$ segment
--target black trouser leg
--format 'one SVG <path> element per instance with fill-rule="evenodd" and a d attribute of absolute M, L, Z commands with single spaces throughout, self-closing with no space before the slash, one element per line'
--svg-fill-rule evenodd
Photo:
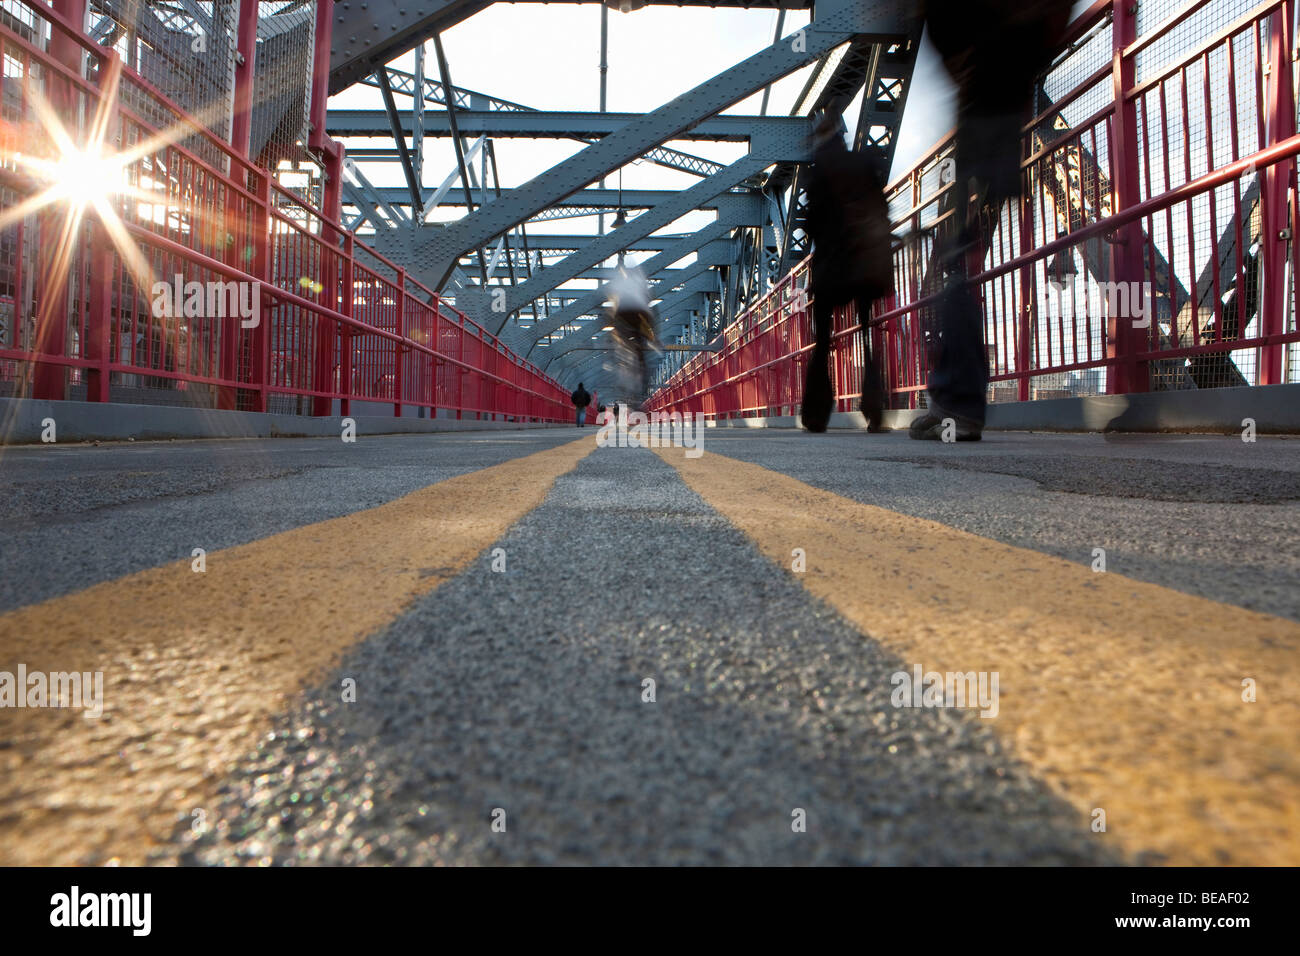
<path fill-rule="evenodd" d="M 834 392 L 829 373 L 830 344 L 833 325 L 834 307 L 814 298 L 813 308 L 814 330 L 814 347 L 808 359 L 803 400 L 802 417 L 804 426 L 813 431 L 823 431 L 827 426 L 834 399 Z"/>
<path fill-rule="evenodd" d="M 861 388 L 860 409 L 870 424 L 876 426 L 880 425 L 886 402 L 885 391 L 879 356 L 873 352 L 870 333 L 870 318 L 871 300 L 857 299 L 856 306 L 859 320 L 863 351 L 863 376 Z"/>
<path fill-rule="evenodd" d="M 934 365 L 929 376 L 928 389 L 933 400 L 944 412 L 967 419 L 981 426 L 985 420 L 988 378 L 988 367 L 984 344 L 982 314 L 970 284 L 959 277 L 950 283 L 938 305 L 939 330 Z"/>

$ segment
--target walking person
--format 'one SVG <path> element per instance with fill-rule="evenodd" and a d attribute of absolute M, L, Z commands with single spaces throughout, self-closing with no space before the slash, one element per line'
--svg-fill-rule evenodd
<path fill-rule="evenodd" d="M 809 172 L 807 229 L 813 242 L 810 282 L 814 325 L 814 347 L 808 361 L 801 419 L 803 426 L 811 432 L 825 432 L 835 399 L 829 368 L 835 309 L 851 302 L 855 303 L 863 346 L 864 364 L 859 406 L 871 432 L 881 432 L 885 395 L 878 357 L 872 354 L 869 331 L 871 302 L 893 292 L 892 244 L 887 207 L 883 193 L 887 174 L 881 153 L 873 149 L 867 152 L 849 152 L 845 146 L 843 122 L 837 112 L 830 112 L 818 122 L 814 134 L 814 160 Z"/>
<path fill-rule="evenodd" d="M 955 440 L 980 440 L 985 422 L 989 373 L 981 305 L 967 278 L 967 256 L 978 247 L 978 218 L 982 210 L 998 211 L 1004 201 L 1021 196 L 1022 124 L 1029 118 L 1034 79 L 1049 65 L 1069 23 L 1072 0 L 927 0 L 925 14 L 929 34 L 957 88 L 957 119 L 955 141 L 956 238 L 939 252 L 938 265 L 948 276 L 937 307 L 938 326 L 927 390 L 927 410 L 908 427 L 911 439 L 941 440 L 950 419 Z"/>
<path fill-rule="evenodd" d="M 587 409 L 591 402 L 591 396 L 585 389 L 583 383 L 580 382 L 577 388 L 571 395 L 571 401 L 576 410 L 576 423 L 577 427 L 583 427 L 585 424 Z"/>

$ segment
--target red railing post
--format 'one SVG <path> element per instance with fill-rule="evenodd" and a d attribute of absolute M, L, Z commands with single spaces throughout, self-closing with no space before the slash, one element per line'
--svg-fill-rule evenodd
<path fill-rule="evenodd" d="M 40 361 L 40 356 L 64 357 L 66 353 L 68 321 L 68 284 L 77 269 L 79 230 L 73 228 L 79 220 L 70 206 L 57 206 L 44 211 L 40 218 L 40 236 L 45 276 L 37 305 L 36 325 L 32 347 L 36 357 L 32 367 L 32 398 L 61 401 L 66 398 L 66 368 L 60 363 Z M 47 75 L 47 98 L 74 142 L 81 140 L 77 119 L 78 90 L 70 83 L 52 73 Z M 78 77 L 83 75 L 83 48 L 72 38 L 55 27 L 49 42 L 50 57 L 73 70 Z M 84 30 L 87 11 L 87 0 L 53 0 L 53 9 L 75 27 Z"/>
<path fill-rule="evenodd" d="M 1037 303 L 1034 268 L 1028 264 L 1020 269 L 1019 283 L 1021 295 L 1020 310 L 1015 347 L 1015 363 L 1017 374 L 1017 401 L 1029 401 L 1031 397 L 1032 331 L 1036 323 L 1036 309 Z M 1020 199 L 1019 254 L 1023 255 L 1031 251 L 1033 236 L 1033 201 L 1027 170 L 1024 193 Z"/>
<path fill-rule="evenodd" d="M 326 122 L 326 107 L 329 91 L 329 74 L 332 37 L 333 14 L 335 5 L 334 0 L 317 0 L 312 76 L 310 94 L 308 148 L 319 151 L 327 149 Z M 326 207 L 325 212 L 332 215 L 332 211 Z"/>
<path fill-rule="evenodd" d="M 1112 69 L 1113 107 L 1110 134 L 1110 162 L 1113 196 L 1113 213 L 1119 213 L 1140 202 L 1139 147 L 1135 101 L 1129 95 L 1135 84 L 1135 65 L 1133 58 L 1124 56 L 1124 49 L 1137 39 L 1136 4 L 1131 0 L 1114 0 L 1112 27 L 1113 36 Z M 1141 332 L 1149 336 L 1158 333 L 1154 302 L 1147 302 L 1153 320 L 1148 330 L 1133 329 L 1131 316 L 1109 316 L 1107 322 L 1107 357 L 1113 360 L 1107 391 L 1113 395 L 1148 391 L 1148 367 L 1135 358 L 1143 343 Z M 1137 283 L 1136 288 L 1143 288 L 1143 233 L 1140 220 L 1118 229 L 1111 247 L 1111 280 L 1122 283 Z"/>
<path fill-rule="evenodd" d="M 397 288 L 395 312 L 396 329 L 399 339 L 394 344 L 395 367 L 394 372 L 394 417 L 401 417 L 402 411 L 404 351 L 407 340 L 405 317 L 406 313 L 405 305 L 406 295 L 405 291 L 406 273 L 405 268 L 397 268 Z"/>
<path fill-rule="evenodd" d="M 1261 245 L 1262 275 L 1260 293 L 1260 336 L 1282 336 L 1286 331 L 1288 299 L 1283 279 L 1288 251 L 1295 224 L 1288 221 L 1289 193 L 1293 185 L 1296 160 L 1292 158 L 1267 166 L 1262 172 L 1261 211 Z M 1263 80 L 1266 84 L 1266 147 L 1274 145 L 1296 134 L 1296 106 L 1293 93 L 1291 62 L 1291 24 L 1292 4 L 1286 3 L 1269 16 L 1269 58 Z M 1281 342 L 1270 342 L 1260 347 L 1258 385 L 1284 384 L 1286 348 Z"/>
<path fill-rule="evenodd" d="M 345 416 L 350 415 L 350 397 L 353 391 L 353 327 L 349 324 L 344 324 L 340 331 L 340 365 L 338 390 L 341 394 L 340 403 L 340 415 Z M 339 311 L 345 316 L 351 319 L 354 315 L 354 282 L 355 238 L 350 232 L 344 235 L 344 242 L 342 266 L 343 270 Z"/>
<path fill-rule="evenodd" d="M 251 158 L 251 124 L 254 94 L 254 78 L 259 0 L 240 0 L 236 32 L 235 68 L 231 128 L 231 148 L 238 156 Z M 264 411 L 268 408 L 267 383 L 269 364 L 269 335 L 270 317 L 266 308 L 267 300 L 263 295 L 260 308 L 261 323 L 252 331 L 251 365 L 248 382 L 244 383 L 254 394 L 254 410 Z M 269 172 L 263 171 L 259 175 L 258 201 L 252 207 L 247 227 L 253 235 L 248 237 L 254 249 L 258 248 L 259 238 L 269 226 Z M 238 353 L 245 331 L 235 322 L 227 319 L 225 338 L 230 354 L 222 356 L 229 364 L 230 379 L 238 377 Z M 221 407 L 233 407 L 235 403 L 233 390 L 224 390 L 226 395 L 219 394 L 218 402 Z M 262 272 L 253 271 L 258 280 L 265 278 Z"/>
<path fill-rule="evenodd" d="M 114 244 L 103 221 L 95 221 L 91 237 L 91 265 L 89 280 L 85 356 L 92 364 L 86 371 L 86 401 L 110 402 L 111 338 L 114 326 L 113 306 L 113 284 L 118 275 Z M 102 102 L 99 108 L 104 111 L 104 151 L 114 150 L 118 118 L 117 102 Z M 116 58 L 116 53 L 108 49 L 104 55 L 101 88 L 110 65 L 109 58 Z M 112 63 L 112 70 L 120 70 L 121 61 Z"/>
<path fill-rule="evenodd" d="M 254 95 L 254 78 L 259 0 L 240 0 L 236 36 L 236 64 L 234 82 L 233 109 L 231 132 L 231 145 L 239 155 L 250 157 L 251 141 L 251 124 Z"/>
<path fill-rule="evenodd" d="M 252 240 L 252 260 L 248 271 L 257 282 L 268 285 L 271 281 L 271 232 L 273 223 L 271 209 L 272 197 L 270 173 L 263 170 L 257 178 L 257 200 Z M 267 305 L 268 295 L 263 294 L 259 312 L 260 320 L 258 326 L 252 329 L 252 363 L 250 388 L 255 390 L 254 411 L 264 412 L 268 411 L 271 377 L 272 314 Z"/>
<path fill-rule="evenodd" d="M 90 402 L 110 402 L 110 340 L 112 325 L 112 304 L 113 282 L 116 272 L 114 246 L 103 223 L 95 222 L 92 242 L 92 265 L 90 281 L 90 299 L 87 319 L 85 357 L 91 363 L 86 372 L 86 400 Z"/>
<path fill-rule="evenodd" d="M 456 378 L 457 382 L 456 391 L 456 419 L 462 419 L 465 387 L 466 371 L 460 366 L 456 366 Z M 464 317 L 457 311 L 457 322 L 459 353 L 459 358 L 463 361 L 468 353 L 466 332 L 464 326 Z"/>
<path fill-rule="evenodd" d="M 341 143 L 323 137 L 320 153 L 324 161 L 324 185 L 322 207 L 325 218 L 322 224 L 322 239 L 326 244 L 326 251 L 322 257 L 322 274 L 321 281 L 325 291 L 322 297 L 322 305 L 341 312 L 338 259 L 343 232 L 332 224 L 341 221 L 342 176 L 344 148 Z M 318 392 L 336 392 L 341 390 L 335 386 L 336 356 L 339 352 L 343 333 L 336 320 L 323 316 L 317 320 L 317 343 L 313 387 Z M 328 394 L 315 396 L 312 401 L 312 415 L 325 416 L 331 413 L 334 399 Z"/>

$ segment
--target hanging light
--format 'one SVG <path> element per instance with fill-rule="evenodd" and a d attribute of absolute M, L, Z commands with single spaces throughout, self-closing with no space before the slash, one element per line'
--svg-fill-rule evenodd
<path fill-rule="evenodd" d="M 612 225 L 614 229 L 620 228 L 626 224 L 628 220 L 622 202 L 622 169 L 620 166 L 619 173 L 619 179 L 618 200 L 619 210 L 614 220 Z"/>

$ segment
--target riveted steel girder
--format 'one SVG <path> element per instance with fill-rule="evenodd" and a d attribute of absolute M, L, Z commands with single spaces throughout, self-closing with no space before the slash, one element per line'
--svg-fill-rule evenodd
<path fill-rule="evenodd" d="M 417 45 L 490 5 L 486 0 L 337 0 L 332 24 L 329 89 L 332 94 L 341 91 Z"/>
<path fill-rule="evenodd" d="M 632 189 L 619 190 L 613 189 L 587 188 L 557 201 L 555 207 L 588 207 L 608 209 L 623 208 L 629 210 L 650 208 L 678 194 L 678 190 Z M 409 191 L 400 187 L 376 187 L 377 192 L 385 201 L 395 204 L 404 204 L 410 201 Z M 438 198 L 438 206 L 464 207 L 463 197 L 452 191 Z M 717 203 L 707 198 L 698 208 L 705 209 L 716 208 Z M 719 165 L 718 171 L 726 167 Z"/>
<path fill-rule="evenodd" d="M 539 270 L 526 282 L 512 288 L 505 297 L 504 310 L 507 315 L 518 310 L 539 296 L 557 287 L 585 270 L 624 249 L 628 241 L 642 238 L 710 202 L 726 214 L 725 219 L 739 222 L 762 221 L 761 197 L 726 194 L 727 189 L 763 168 L 764 161 L 745 157 L 716 174 L 678 193 L 631 220 L 627 224 L 596 239 L 559 262 Z"/>
<path fill-rule="evenodd" d="M 458 111 L 454 117 L 458 130 L 465 135 L 485 135 L 495 138 L 540 138 L 607 137 L 645 114 L 577 111 L 540 111 L 518 112 Z M 730 114 L 703 118 L 674 138 L 710 141 L 747 141 L 755 137 L 794 137 L 801 141 L 808 129 L 801 117 L 764 117 Z M 392 134 L 389 118 L 383 109 L 336 109 L 328 112 L 326 129 L 333 137 L 380 137 Z M 424 126 L 425 136 L 451 136 L 448 112 L 427 113 Z M 402 115 L 401 119 L 403 135 L 410 136 L 414 124 L 411 115 Z M 631 158 L 640 158 L 637 151 Z"/>
<path fill-rule="evenodd" d="M 658 147 L 645 153 L 644 160 L 699 176 L 710 175 L 721 168 L 721 164 L 681 151 L 664 147 Z M 455 86 L 452 91 L 454 104 L 459 111 L 524 112 L 538 112 L 535 108 Z M 417 81 L 414 75 L 388 67 L 385 71 L 393 91 L 414 97 Z M 426 77 L 423 84 L 423 102 L 447 107 L 447 98 L 442 83 Z M 362 78 L 363 84 L 379 86 L 379 82 L 374 76 Z M 590 143 L 593 139 L 575 134 L 571 138 Z"/>
<path fill-rule="evenodd" d="M 674 138 L 858 34 L 894 36 L 903 31 L 910 15 L 904 0 L 821 0 L 813 22 L 657 109 L 626 122 L 594 144 L 436 234 L 421 252 L 423 272 L 447 275 L 462 252 L 477 247 L 660 144 Z M 755 129 L 751 142 L 751 156 L 771 162 L 806 158 L 806 130 L 798 123 L 780 129 Z M 498 113 L 495 118 L 522 118 L 532 114 Z"/>

